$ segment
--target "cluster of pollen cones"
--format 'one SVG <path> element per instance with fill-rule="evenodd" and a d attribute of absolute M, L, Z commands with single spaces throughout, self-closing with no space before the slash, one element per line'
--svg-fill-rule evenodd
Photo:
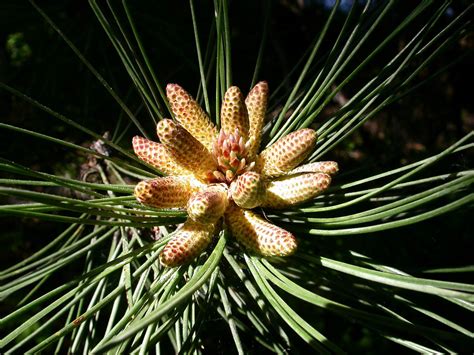
<path fill-rule="evenodd" d="M 160 260 L 163 265 L 173 267 L 190 262 L 204 251 L 224 223 L 237 241 L 250 251 L 265 256 L 284 256 L 293 254 L 297 247 L 297 240 L 291 233 L 274 225 L 251 210 L 258 207 L 277 209 L 286 208 L 310 200 L 328 188 L 332 175 L 338 171 L 337 163 L 331 161 L 311 163 L 297 167 L 312 151 L 316 143 L 316 132 L 311 129 L 301 129 L 286 135 L 258 154 L 267 105 L 268 87 L 266 82 L 258 82 L 245 99 L 238 87 L 230 87 L 225 94 L 221 109 L 221 131 L 210 121 L 208 115 L 188 93 L 177 84 L 168 84 L 167 96 L 176 120 L 164 119 L 157 124 L 157 133 L 160 143 L 137 136 L 133 138 L 133 148 L 138 157 L 167 176 L 139 182 L 135 189 L 135 196 L 142 204 L 158 208 L 181 208 L 187 210 L 188 219 L 176 232 L 160 254 Z"/>

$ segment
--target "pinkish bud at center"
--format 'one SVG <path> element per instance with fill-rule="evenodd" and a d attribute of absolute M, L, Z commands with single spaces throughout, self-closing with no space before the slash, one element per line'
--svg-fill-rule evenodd
<path fill-rule="evenodd" d="M 246 140 L 240 135 L 238 128 L 232 133 L 226 133 L 222 128 L 219 134 L 213 145 L 213 154 L 218 166 L 216 170 L 209 174 L 209 182 L 221 182 L 229 184 L 239 175 L 251 170 L 255 164 L 254 162 L 250 162 L 248 157 L 249 149 L 252 144 L 252 139 Z"/>

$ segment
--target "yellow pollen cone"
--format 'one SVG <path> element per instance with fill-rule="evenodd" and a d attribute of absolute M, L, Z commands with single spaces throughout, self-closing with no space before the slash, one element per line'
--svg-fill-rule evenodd
<path fill-rule="evenodd" d="M 205 224 L 214 223 L 221 217 L 222 217 L 228 205 L 227 191 L 227 187 L 220 184 L 207 186 L 192 196 L 187 205 L 187 211 L 190 218 L 197 222 Z"/>
<path fill-rule="evenodd" d="M 155 167 L 165 175 L 182 175 L 191 174 L 188 170 L 183 167 L 170 155 L 162 144 L 154 142 L 139 136 L 134 136 L 132 143 L 135 154 L 143 161 Z"/>
<path fill-rule="evenodd" d="M 217 166 L 212 155 L 206 148 L 187 131 L 178 124 L 168 119 L 164 119 L 159 122 L 157 126 L 157 133 L 162 143 L 174 160 L 191 172 L 197 177 L 201 179 L 206 179 L 210 172 L 215 171 Z"/>
<path fill-rule="evenodd" d="M 156 130 L 160 143 L 138 136 L 133 137 L 133 149 L 138 157 L 168 176 L 142 181 L 136 185 L 134 194 L 138 201 L 147 206 L 158 208 L 176 208 L 187 209 L 188 220 L 176 230 L 160 254 L 160 261 L 163 266 L 174 267 L 189 263 L 201 254 L 211 242 L 215 232 L 224 225 L 241 245 L 251 252 L 265 257 L 288 256 L 296 252 L 298 242 L 293 234 L 271 223 L 251 210 L 259 207 L 286 208 L 305 202 L 324 192 L 331 184 L 331 176 L 339 172 L 338 163 L 331 161 L 309 163 L 299 166 L 315 148 L 317 137 L 315 130 L 307 128 L 298 130 L 279 139 L 258 155 L 268 102 L 268 85 L 264 80 L 254 86 L 245 99 L 238 87 L 230 87 L 225 93 L 220 111 L 221 127 L 219 132 L 206 113 L 191 96 L 177 84 L 168 84 L 166 92 L 175 120 L 163 119 L 157 125 Z"/>
<path fill-rule="evenodd" d="M 193 192 L 193 188 L 190 181 L 191 177 L 179 176 L 168 176 L 149 180 L 144 180 L 137 184 L 134 191 L 134 195 L 140 203 L 157 208 L 181 208 L 185 207 L 190 197 Z"/>
<path fill-rule="evenodd" d="M 249 137 L 253 139 L 248 154 L 250 158 L 255 157 L 259 149 L 261 140 L 261 135 L 265 119 L 268 99 L 268 85 L 266 81 L 261 81 L 254 86 L 245 99 L 245 103 L 248 111 L 249 121 Z"/>
<path fill-rule="evenodd" d="M 205 250 L 212 240 L 215 227 L 213 224 L 201 224 L 189 219 L 175 233 L 173 237 L 166 245 L 160 254 L 160 261 L 164 266 L 173 267 L 189 263 Z"/>
<path fill-rule="evenodd" d="M 225 93 L 221 109 L 221 128 L 228 134 L 233 134 L 237 130 L 246 142 L 249 136 L 249 121 L 248 114 L 243 95 L 238 87 L 232 86 Z"/>
<path fill-rule="evenodd" d="M 329 175 L 322 173 L 305 173 L 286 177 L 282 177 L 268 183 L 265 198 L 261 205 L 262 207 L 279 208 L 284 208 L 305 202 L 319 195 L 329 187 L 331 180 Z"/>
<path fill-rule="evenodd" d="M 249 250 L 263 256 L 287 256 L 292 254 L 296 251 L 297 245 L 296 239 L 291 233 L 268 222 L 264 219 L 251 211 L 241 209 L 234 205 L 226 214 L 226 222 L 229 227 L 232 234 L 237 240 L 241 244 Z"/>
<path fill-rule="evenodd" d="M 210 121 L 208 116 L 196 101 L 183 88 L 176 84 L 168 84 L 166 88 L 167 97 L 176 119 L 186 130 L 209 150 L 211 150 L 213 142 L 217 135 L 217 130 L 213 123 Z"/>
<path fill-rule="evenodd" d="M 236 180 L 231 183 L 230 188 L 230 193 L 233 200 L 238 206 L 242 208 L 251 209 L 259 206 L 264 199 L 266 186 L 261 175 L 253 171 L 249 171 L 239 176 Z"/>
<path fill-rule="evenodd" d="M 339 170 L 338 163 L 333 161 L 322 161 L 320 162 L 309 163 L 296 168 L 290 171 L 288 175 L 292 174 L 301 173 L 324 173 L 330 175 L 335 175 Z"/>
<path fill-rule="evenodd" d="M 305 128 L 291 133 L 281 138 L 261 153 L 256 160 L 256 171 L 258 171 L 265 177 L 273 177 L 283 175 L 298 166 L 308 155 L 313 149 L 316 143 L 317 135 L 313 129 Z"/>

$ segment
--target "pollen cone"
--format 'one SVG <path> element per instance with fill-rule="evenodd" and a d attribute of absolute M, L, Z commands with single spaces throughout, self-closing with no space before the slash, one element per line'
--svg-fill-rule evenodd
<path fill-rule="evenodd" d="M 246 142 L 249 137 L 249 118 L 243 95 L 238 87 L 232 86 L 225 93 L 221 109 L 221 128 L 228 134 L 233 133 L 237 130 Z"/>
<path fill-rule="evenodd" d="M 249 93 L 245 101 L 248 112 L 249 120 L 249 136 L 253 141 L 248 154 L 251 158 L 255 157 L 260 147 L 261 137 L 267 107 L 268 95 L 268 84 L 264 80 L 255 85 L 253 89 Z"/>
<path fill-rule="evenodd" d="M 299 165 L 308 155 L 313 149 L 316 143 L 317 136 L 314 130 L 306 128 L 291 133 L 281 138 L 261 153 L 257 159 L 256 166 L 256 171 L 258 171 L 264 176 L 274 177 L 285 174 Z"/>
<path fill-rule="evenodd" d="M 154 142 L 139 136 L 134 136 L 132 143 L 135 154 L 143 161 L 155 167 L 161 172 L 166 175 L 184 175 L 191 173 L 177 163 L 174 158 L 170 155 L 162 144 Z"/>
<path fill-rule="evenodd" d="M 292 170 L 287 174 L 306 173 L 324 173 L 330 175 L 335 175 L 339 170 L 338 163 L 333 161 L 321 161 L 323 162 L 318 162 L 306 164 Z"/>
<path fill-rule="evenodd" d="M 296 250 L 297 246 L 296 238 L 291 233 L 268 222 L 251 211 L 241 209 L 235 206 L 226 213 L 226 222 L 229 227 L 232 234 L 238 241 L 249 250 L 263 256 L 285 256 L 293 254 Z"/>
<path fill-rule="evenodd" d="M 198 103 L 194 100 L 190 94 L 186 92 L 183 88 L 176 84 L 168 84 L 166 88 L 167 97 L 171 106 L 173 112 L 177 121 L 193 136 L 209 150 L 211 150 L 213 142 L 217 135 L 217 129 L 209 119 L 207 115 Z"/>
<path fill-rule="evenodd" d="M 215 170 L 217 166 L 210 152 L 197 140 L 187 131 L 183 127 L 169 119 L 162 119 L 157 126 L 157 133 L 163 145 L 176 162 L 191 172 L 197 177 L 202 179 L 206 179 L 209 173 Z"/>
<path fill-rule="evenodd" d="M 190 181 L 190 177 L 178 176 L 170 176 L 147 180 L 142 181 L 135 186 L 134 194 L 138 201 L 145 205 L 157 208 L 181 208 L 185 207 L 190 197 L 193 192 L 193 188 Z"/>
<path fill-rule="evenodd" d="M 212 224 L 201 224 L 189 219 L 175 233 L 173 237 L 167 244 L 160 254 L 160 260 L 162 264 L 168 267 L 174 267 L 191 262 L 193 260 L 203 251 L 204 251 L 211 242 L 215 226 Z"/>
<path fill-rule="evenodd" d="M 230 188 L 230 193 L 233 200 L 239 207 L 247 209 L 251 209 L 259 206 L 263 200 L 265 195 L 265 183 L 261 175 L 253 171 L 249 171 L 239 176 L 236 180 L 231 183 Z"/>
<path fill-rule="evenodd" d="M 295 205 L 309 200 L 315 197 L 327 189 L 330 184 L 331 180 L 329 175 L 322 173 L 305 173 L 276 179 L 268 184 L 265 199 L 261 205 L 262 207 L 279 208 L 283 208 Z"/>
<path fill-rule="evenodd" d="M 190 218 L 197 222 L 205 224 L 214 223 L 221 217 L 222 217 L 228 205 L 227 190 L 226 188 L 220 185 L 209 185 L 200 191 L 194 194 L 190 199 L 187 205 L 187 211 Z"/>

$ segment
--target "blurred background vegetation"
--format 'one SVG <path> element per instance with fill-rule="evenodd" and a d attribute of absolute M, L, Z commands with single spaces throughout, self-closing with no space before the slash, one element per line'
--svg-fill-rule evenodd
<path fill-rule="evenodd" d="M 420 76 L 420 81 L 458 58 L 463 58 L 413 94 L 391 105 L 324 158 L 339 161 L 342 171 L 353 171 L 352 176 L 369 176 L 385 169 L 409 163 L 440 151 L 474 129 L 473 58 L 474 37 L 472 32 L 437 58 Z M 93 130 L 102 133 L 113 130 L 118 120 L 124 128 L 127 122 L 121 115 L 120 108 L 58 35 L 38 14 L 27 0 L 1 0 L 0 5 L 0 80 Z M 269 81 L 270 89 L 279 84 L 299 60 L 328 16 L 331 1 L 274 1 L 270 14 L 260 1 L 231 1 L 230 18 L 232 29 L 233 79 L 246 92 L 251 83 L 259 42 L 258 29 L 263 30 L 263 17 L 270 16 L 269 36 L 260 79 Z M 385 232 L 383 239 L 378 235 L 331 238 L 323 246 L 335 250 L 343 244 L 381 258 L 391 265 L 406 270 L 416 259 L 426 268 L 458 266 L 472 263 L 472 210 L 467 209 L 415 225 Z M 176 1 L 137 0 L 130 3 L 136 23 L 154 68 L 162 83 L 177 82 L 191 92 L 196 93 L 199 76 L 195 58 L 195 47 L 189 8 Z M 121 62 L 86 1 L 68 0 L 59 1 L 40 1 L 43 9 L 121 96 L 138 117 L 147 115 Z M 87 161 L 86 155 L 30 137 L 1 131 L 0 155 L 36 170 L 79 179 Z M 32 219 L 1 218 L 0 223 L 0 265 L 4 268 L 29 255 L 65 226 Z M 0 121 L 39 132 L 47 132 L 56 137 L 87 146 L 92 143 L 80 131 L 73 130 L 8 93 L 0 90 Z M 344 348 L 377 353 L 384 349 L 396 347 L 366 329 L 341 319 L 334 325 L 328 317 L 325 327 L 339 336 L 333 340 Z M 399 37 L 328 106 L 322 115 L 329 115 L 354 94 L 353 90 L 373 76 L 402 46 L 407 39 Z M 417 2 L 401 1 L 373 40 L 383 39 Z M 205 0 L 206 6 L 196 6 L 202 43 L 214 32 L 210 25 L 212 19 L 211 2 Z M 325 47 L 336 39 L 350 1 L 344 1 L 340 8 L 336 25 L 331 27 Z M 463 169 L 472 167 L 472 152 L 460 154 L 444 163 Z M 446 22 L 465 8 L 470 1 L 455 1 L 443 17 Z M 210 338 L 208 342 L 220 352 L 226 351 L 226 341 L 217 331 L 215 339 Z M 123 138 L 122 145 L 131 149 L 130 137 L 137 133 L 132 127 Z M 467 281 L 468 274 L 450 275 L 452 281 Z M 205 323 L 212 329 L 220 321 L 217 317 Z M 14 304 L 1 304 L 0 313 L 7 312 Z M 16 202 L 0 197 L 1 204 Z M 35 187 L 40 192 L 51 188 Z M 454 319 L 463 317 L 461 311 Z M 450 252 L 454 243 L 456 252 Z"/>

